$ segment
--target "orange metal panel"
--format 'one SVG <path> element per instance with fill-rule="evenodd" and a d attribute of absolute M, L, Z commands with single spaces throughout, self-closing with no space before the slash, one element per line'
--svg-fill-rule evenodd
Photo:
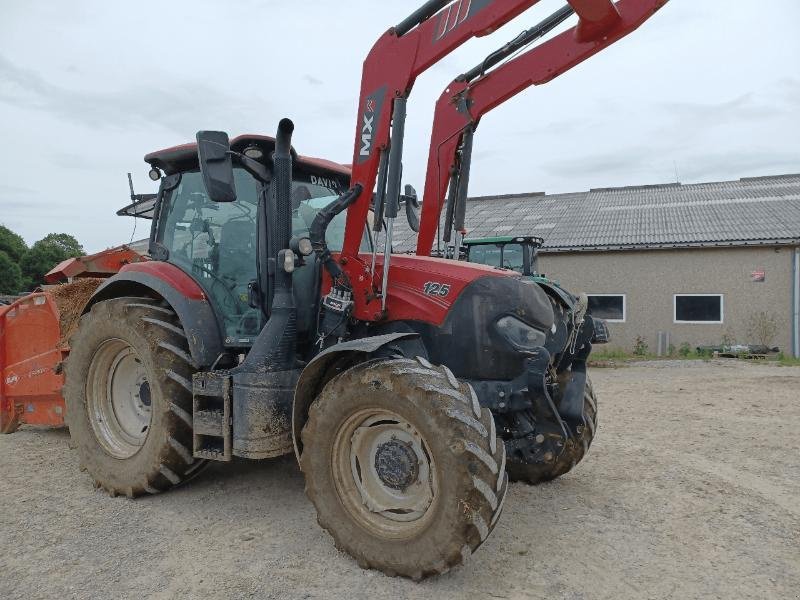
<path fill-rule="evenodd" d="M 45 291 L 24 297 L 0 311 L 0 432 L 13 431 L 19 423 L 53 426 L 63 426 L 64 403 L 61 393 L 63 378 L 59 365 L 69 349 L 59 346 L 60 333 L 59 316 L 55 303 Z"/>
<path fill-rule="evenodd" d="M 124 265 L 143 261 L 147 258 L 125 245 L 108 249 L 92 255 L 83 256 L 78 258 L 70 258 L 60 263 L 45 275 L 45 280 L 49 283 L 55 283 L 75 277 L 103 277 L 117 273 Z"/>

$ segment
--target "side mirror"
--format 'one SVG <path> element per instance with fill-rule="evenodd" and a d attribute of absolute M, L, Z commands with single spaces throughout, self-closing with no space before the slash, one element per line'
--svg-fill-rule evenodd
<path fill-rule="evenodd" d="M 196 136 L 200 169 L 205 187 L 211 200 L 218 202 L 231 202 L 236 200 L 236 194 L 232 161 L 230 151 L 230 145 L 227 133 L 215 131 L 199 131 Z"/>
<path fill-rule="evenodd" d="M 406 215 L 410 228 L 415 232 L 419 232 L 419 227 L 420 223 L 419 216 L 419 210 L 420 204 L 418 200 L 416 191 L 413 186 L 407 184 L 404 188 L 404 194 L 401 195 L 400 202 L 405 204 L 405 209 Z"/>

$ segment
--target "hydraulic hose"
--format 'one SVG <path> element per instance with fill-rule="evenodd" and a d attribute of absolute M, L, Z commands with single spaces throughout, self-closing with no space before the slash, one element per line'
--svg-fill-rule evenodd
<path fill-rule="evenodd" d="M 359 183 L 354 186 L 318 212 L 309 229 L 309 237 L 314 251 L 330 275 L 334 283 L 340 280 L 343 274 L 342 270 L 332 256 L 326 242 L 326 230 L 332 220 L 351 205 L 359 197 L 363 188 Z"/>
<path fill-rule="evenodd" d="M 453 0 L 428 0 L 425 4 L 416 10 L 410 15 L 394 27 L 394 31 L 397 36 L 401 37 L 407 33 L 412 29 L 432 17 L 439 11 L 449 4 Z"/>

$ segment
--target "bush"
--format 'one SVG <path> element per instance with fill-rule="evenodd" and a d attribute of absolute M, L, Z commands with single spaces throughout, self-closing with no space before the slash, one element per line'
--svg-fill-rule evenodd
<path fill-rule="evenodd" d="M 649 348 L 648 344 L 645 341 L 641 336 L 637 336 L 634 347 L 634 354 L 638 356 L 646 356 L 648 352 Z"/>
<path fill-rule="evenodd" d="M 15 263 L 19 263 L 25 253 L 27 252 L 28 248 L 23 238 L 3 225 L 0 225 L 0 252 L 4 252 L 10 260 Z"/>
<path fill-rule="evenodd" d="M 44 284 L 44 275 L 55 266 L 68 258 L 84 255 L 84 249 L 74 237 L 68 234 L 49 234 L 37 242 L 25 253 L 20 263 L 26 290 Z"/>
<path fill-rule="evenodd" d="M 732 346 L 736 344 L 736 339 L 732 331 L 729 329 L 721 336 L 721 346 Z"/>
<path fill-rule="evenodd" d="M 689 357 L 692 353 L 692 349 L 689 343 L 685 342 L 681 344 L 681 345 L 678 352 L 680 356 L 681 356 L 685 358 Z"/>
<path fill-rule="evenodd" d="M 770 347 L 778 331 L 778 320 L 774 313 L 764 311 L 752 313 L 748 320 L 747 327 L 747 334 L 750 339 L 759 344 Z"/>

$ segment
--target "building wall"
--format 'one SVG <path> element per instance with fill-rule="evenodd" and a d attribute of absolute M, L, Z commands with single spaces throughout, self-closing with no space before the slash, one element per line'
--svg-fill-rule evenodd
<path fill-rule="evenodd" d="M 670 342 L 677 348 L 686 341 L 692 346 L 721 343 L 723 335 L 731 336 L 739 343 L 757 343 L 747 335 L 749 317 L 760 310 L 774 314 L 779 324 L 778 333 L 773 343 L 786 353 L 791 354 L 792 282 L 792 257 L 794 249 L 787 247 L 744 247 L 740 248 L 706 248 L 675 250 L 618 251 L 542 254 L 539 259 L 540 271 L 557 280 L 569 291 L 602 294 L 626 294 L 626 319 L 624 323 L 610 323 L 612 341 L 608 347 L 632 351 L 638 335 L 642 337 L 653 353 L 657 348 L 657 331 L 670 332 Z M 673 297 L 675 293 L 723 294 L 723 324 L 677 324 L 673 322 Z M 752 282 L 751 272 L 765 270 L 765 282 Z"/>

